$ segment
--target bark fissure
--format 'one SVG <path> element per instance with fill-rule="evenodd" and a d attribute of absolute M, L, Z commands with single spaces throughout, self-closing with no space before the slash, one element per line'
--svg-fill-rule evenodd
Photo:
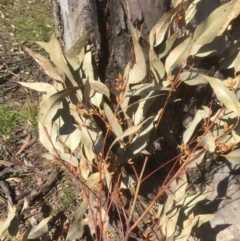
<path fill-rule="evenodd" d="M 106 72 L 109 60 L 109 26 L 110 28 L 109 21 L 109 5 L 108 1 L 104 0 L 102 1 L 97 1 L 97 17 L 99 30 L 100 36 L 100 49 L 98 67 L 98 75 L 101 81 L 104 81 L 106 78 Z"/>

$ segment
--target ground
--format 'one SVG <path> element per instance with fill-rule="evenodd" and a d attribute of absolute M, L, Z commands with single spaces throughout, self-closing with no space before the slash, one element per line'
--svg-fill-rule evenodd
<path fill-rule="evenodd" d="M 31 1 L 23 0 L 0 0 L 0 177 L 0 219 L 3 220 L 7 217 L 7 203 L 9 202 L 16 205 L 18 214 L 20 213 L 25 197 L 29 201 L 29 207 L 19 217 L 19 231 L 20 233 L 26 230 L 29 218 L 32 217 L 39 222 L 44 218 L 49 216 L 53 217 L 50 223 L 51 231 L 52 239 L 57 241 L 63 231 L 63 226 L 72 207 L 76 205 L 76 198 L 77 194 L 74 189 L 72 178 L 69 174 L 59 167 L 51 163 L 46 163 L 41 155 L 45 152 L 38 140 L 37 116 L 39 97 L 37 93 L 23 88 L 16 81 L 30 82 L 34 81 L 49 82 L 50 80 L 44 73 L 38 65 L 24 50 L 26 46 L 39 52 L 40 50 L 32 41 L 48 41 L 53 31 L 53 20 L 47 0 L 36 0 Z"/>

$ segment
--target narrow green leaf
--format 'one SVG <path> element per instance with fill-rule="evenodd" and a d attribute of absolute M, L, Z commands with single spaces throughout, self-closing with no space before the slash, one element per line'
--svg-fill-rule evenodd
<path fill-rule="evenodd" d="M 72 165 L 72 166 L 77 167 L 79 166 L 79 162 L 77 158 L 74 156 L 70 154 L 66 153 L 61 153 L 59 154 L 61 159 L 66 162 Z"/>
<path fill-rule="evenodd" d="M 131 135 L 138 131 L 145 123 L 151 120 L 153 120 L 154 117 L 150 117 L 148 118 L 140 123 L 140 124 L 133 126 L 124 131 L 121 135 L 116 137 L 116 138 L 112 143 L 108 150 L 108 154 L 109 153 L 114 144 L 118 141 L 123 139 L 123 138 Z"/>
<path fill-rule="evenodd" d="M 224 83 L 220 80 L 219 79 L 206 76 L 207 77 L 205 77 L 210 84 L 214 91 L 219 101 L 229 110 L 231 110 L 235 112 L 239 115 L 240 113 L 240 105 L 235 93 L 224 85 Z"/>
<path fill-rule="evenodd" d="M 160 19 L 155 25 L 150 32 L 149 37 L 149 43 L 152 48 L 158 46 L 163 41 L 168 28 L 169 27 L 172 16 L 178 11 L 178 8 L 176 7 L 171 10 L 163 15 Z"/>
<path fill-rule="evenodd" d="M 109 99 L 110 99 L 110 92 L 107 86 L 101 82 L 99 81 L 91 80 L 90 78 L 89 82 L 91 89 L 91 90 L 96 91 L 96 92 L 104 95 Z"/>
<path fill-rule="evenodd" d="M 165 75 L 165 71 L 164 66 L 160 59 L 158 57 L 153 48 L 150 48 L 149 53 L 150 68 L 155 78 L 156 82 L 156 83 L 160 83 L 160 82 L 164 76 Z"/>
<path fill-rule="evenodd" d="M 0 223 L 0 235 L 2 235 L 5 230 L 9 227 L 11 222 L 15 216 L 16 214 L 16 208 L 14 205 L 12 208 L 10 204 L 8 204 L 8 212 L 7 219 L 6 219 Z"/>
<path fill-rule="evenodd" d="M 161 59 L 165 57 L 171 49 L 177 38 L 177 34 L 175 33 L 171 35 L 167 40 L 162 43 L 156 51 L 157 55 L 158 53 L 158 58 Z"/>
<path fill-rule="evenodd" d="M 180 74 L 179 79 L 188 85 L 192 86 L 195 85 L 203 84 L 207 84 L 209 82 L 205 79 L 205 75 L 200 74 L 196 72 L 193 72 L 185 71 Z"/>
<path fill-rule="evenodd" d="M 77 62 L 80 66 L 80 64 L 78 56 L 80 53 L 82 49 L 87 43 L 89 36 L 91 32 L 91 30 L 86 31 L 77 41 L 76 39 L 76 41 L 68 50 L 66 54 L 67 57 L 72 59 Z"/>
<path fill-rule="evenodd" d="M 70 240 L 70 241 L 82 238 L 82 236 L 84 232 L 84 228 L 85 222 L 82 220 L 78 220 L 74 221 L 70 226 L 67 234 L 66 240 Z"/>
<path fill-rule="evenodd" d="M 175 208 L 175 209 L 171 211 L 171 213 L 167 215 L 167 219 L 165 221 L 162 226 L 162 229 L 163 233 L 166 237 L 167 238 L 171 237 L 174 233 L 177 227 L 176 225 L 177 223 L 180 211 L 180 209 L 179 208 Z"/>
<path fill-rule="evenodd" d="M 236 165 L 239 164 L 240 164 L 240 149 L 235 149 L 237 150 L 231 151 L 229 154 L 225 155 L 221 155 L 223 156 L 231 163 Z"/>
<path fill-rule="evenodd" d="M 134 137 L 130 145 L 129 150 L 128 157 L 130 158 L 134 158 L 139 155 L 142 150 L 147 146 L 147 142 L 149 138 L 149 136 L 151 132 L 154 127 L 154 124 L 157 120 L 162 110 L 162 108 L 154 117 L 154 118 L 151 117 L 147 119 L 147 121 L 143 126 L 142 131 L 139 132 L 137 136 Z"/>
<path fill-rule="evenodd" d="M 44 71 L 49 77 L 59 81 L 62 82 L 64 82 L 64 75 L 60 69 L 58 69 L 52 65 L 52 63 L 45 57 L 27 48 L 25 48 L 25 49 L 31 57 L 33 57 L 36 62 L 41 66 Z"/>
<path fill-rule="evenodd" d="M 71 82 L 72 86 L 78 86 L 79 83 L 77 83 L 72 74 L 63 55 L 61 46 L 59 42 L 55 36 L 53 34 L 50 39 L 50 42 L 46 43 L 42 42 L 35 42 L 43 48 L 48 52 L 50 56 L 50 60 L 62 71 L 66 74 L 68 78 Z"/>
<path fill-rule="evenodd" d="M 73 215 L 74 220 L 77 221 L 81 220 L 82 219 L 84 214 L 85 214 L 86 210 L 87 210 L 88 202 L 86 198 L 84 198 L 80 205 L 75 211 Z"/>
<path fill-rule="evenodd" d="M 188 37 L 182 40 L 182 42 L 177 45 L 169 54 L 166 59 L 165 66 L 166 71 L 168 75 L 171 75 L 171 71 L 172 71 L 181 66 L 185 63 L 189 55 L 190 51 L 191 48 L 193 44 L 191 36 L 188 36 Z"/>
<path fill-rule="evenodd" d="M 194 132 L 195 129 L 202 119 L 204 119 L 210 117 L 211 113 L 211 110 L 209 108 L 205 107 L 204 108 L 203 110 L 198 110 L 192 121 L 185 132 L 184 131 L 183 138 L 183 143 L 186 144 L 187 144 L 191 137 Z"/>
<path fill-rule="evenodd" d="M 134 50 L 136 62 L 133 67 L 134 68 L 130 69 L 129 75 L 128 78 L 128 84 L 134 84 L 138 83 L 144 79 L 146 75 L 147 71 L 146 62 L 142 49 L 136 38 L 132 34 L 132 39 L 134 47 Z"/>
<path fill-rule="evenodd" d="M 90 79 L 94 79 L 94 72 L 92 64 L 92 54 L 90 50 L 88 50 L 85 54 L 84 59 L 82 65 L 82 69 L 84 73 L 86 78 Z"/>
<path fill-rule="evenodd" d="M 101 180 L 100 177 L 100 172 L 96 172 L 96 173 L 91 174 L 88 178 L 86 182 L 86 185 L 91 189 L 104 178 L 104 174 L 102 172 L 101 176 Z"/>
<path fill-rule="evenodd" d="M 212 12 L 203 22 L 199 24 L 195 31 L 193 36 L 193 40 L 195 45 L 204 45 L 211 42 L 217 36 L 219 32 L 223 32 L 226 28 L 225 22 L 227 21 L 229 15 L 233 9 L 234 6 L 237 1 L 238 0 L 233 0 L 235 1 L 232 1 L 222 5 Z"/>
<path fill-rule="evenodd" d="M 215 143 L 215 139 L 211 136 L 201 136 L 200 139 L 201 145 L 208 151 L 212 153 L 214 152 L 216 147 Z"/>
<path fill-rule="evenodd" d="M 39 92 L 46 92 L 48 97 L 49 96 L 50 96 L 56 93 L 57 91 L 53 86 L 53 85 L 46 83 L 41 82 L 31 83 L 21 82 L 17 82 L 20 84 L 25 87 L 35 90 Z"/>
<path fill-rule="evenodd" d="M 48 231 L 48 226 L 47 224 L 51 218 L 52 217 L 49 217 L 44 219 L 36 226 L 34 228 L 33 226 L 28 236 L 28 239 L 34 239 L 40 237 L 45 233 Z"/>
<path fill-rule="evenodd" d="M 103 104 L 104 112 L 108 120 L 108 121 L 111 126 L 112 130 L 116 136 L 120 136 L 123 132 L 122 128 L 119 123 L 118 120 L 114 115 L 112 111 L 106 102 L 104 100 Z"/>
<path fill-rule="evenodd" d="M 65 89 L 54 94 L 47 99 L 43 102 L 38 115 L 40 123 L 44 126 L 50 122 L 51 122 L 53 118 L 57 112 L 59 108 L 59 105 L 61 101 L 72 93 L 81 88 L 83 87 L 81 86 L 77 86 L 75 87 L 71 87 L 67 89 Z"/>
<path fill-rule="evenodd" d="M 129 189 L 135 186 L 137 181 L 135 175 L 128 175 L 124 177 L 123 177 L 121 181 L 120 188 L 121 190 L 121 188 L 124 189 Z"/>

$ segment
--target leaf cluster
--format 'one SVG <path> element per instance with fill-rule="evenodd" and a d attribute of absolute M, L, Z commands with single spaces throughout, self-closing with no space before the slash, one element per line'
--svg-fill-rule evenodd
<path fill-rule="evenodd" d="M 40 142 L 49 151 L 42 156 L 48 159 L 69 167 L 76 176 L 81 174 L 81 181 L 85 195 L 81 204 L 75 213 L 67 236 L 67 240 L 73 240 L 82 236 L 84 231 L 84 225 L 89 222 L 84 215 L 87 210 L 89 203 L 86 192 L 90 192 L 100 183 L 101 191 L 104 183 L 112 194 L 116 168 L 112 167 L 124 164 L 133 165 L 137 157 L 150 155 L 148 148 L 154 134 L 159 124 L 166 106 L 169 102 L 172 95 L 177 89 L 181 82 L 191 86 L 204 85 L 210 85 L 218 102 L 214 107 L 211 101 L 197 110 L 193 119 L 184 132 L 182 142 L 179 146 L 179 161 L 181 165 L 179 170 L 165 186 L 161 188 L 155 200 L 172 185 L 173 180 L 177 180 L 177 185 L 173 194 L 169 195 L 165 203 L 157 209 L 156 215 L 165 238 L 173 237 L 177 240 L 187 240 L 194 225 L 198 226 L 214 217 L 210 215 L 199 215 L 194 217 L 191 211 L 192 207 L 199 201 L 205 198 L 206 192 L 200 192 L 192 195 L 188 195 L 188 185 L 186 175 L 182 172 L 188 168 L 196 168 L 201 162 L 204 155 L 208 152 L 223 156 L 233 163 L 239 163 L 240 150 L 236 149 L 240 140 L 239 133 L 239 75 L 223 80 L 186 69 L 189 59 L 202 58 L 217 53 L 220 49 L 223 34 L 232 20 L 239 15 L 239 1 L 233 0 L 221 6 L 215 10 L 192 31 L 187 28 L 195 16 L 199 0 L 186 1 L 182 4 L 175 3 L 175 7 L 158 21 L 151 31 L 149 37 L 149 66 L 154 80 L 150 83 L 144 83 L 148 67 L 135 31 L 130 32 L 134 49 L 135 63 L 126 65 L 124 73 L 120 73 L 116 80 L 116 88 L 119 94 L 116 98 L 116 106 L 111 105 L 110 93 L 108 87 L 100 81 L 93 68 L 91 48 L 88 44 L 88 40 L 91 30 L 87 31 L 67 52 L 65 56 L 57 39 L 53 35 L 48 43 L 36 42 L 50 55 L 50 60 L 29 49 L 25 49 L 40 65 L 53 80 L 52 84 L 38 82 L 32 83 L 19 82 L 22 86 L 42 92 L 42 98 L 38 115 L 39 121 L 38 125 Z M 221 68 L 234 68 L 236 74 L 239 70 L 239 41 L 230 44 L 220 57 Z M 131 188 L 137 183 L 135 198 L 137 197 L 142 175 L 123 177 L 120 171 L 121 181 L 120 188 Z M 160 97 L 164 99 L 164 105 L 155 113 L 152 107 Z M 178 20 L 184 20 L 186 27 L 179 29 Z M 153 205 L 152 202 L 146 210 L 147 213 Z M 130 213 L 128 221 L 132 222 Z M 131 231 L 137 224 L 130 227 Z M 94 173 L 93 168 L 99 170 Z"/>

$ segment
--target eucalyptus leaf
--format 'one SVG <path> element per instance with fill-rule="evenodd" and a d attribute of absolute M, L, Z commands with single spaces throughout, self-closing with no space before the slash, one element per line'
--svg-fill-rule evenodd
<path fill-rule="evenodd" d="M 101 106 L 100 106 L 102 102 L 103 96 L 102 94 L 97 92 L 91 91 L 90 96 L 90 100 L 92 104 L 96 106 L 100 109 L 101 109 Z"/>
<path fill-rule="evenodd" d="M 211 136 L 201 136 L 200 139 L 201 145 L 208 151 L 212 153 L 215 151 L 216 147 L 215 143 L 215 139 Z"/>
<path fill-rule="evenodd" d="M 47 83 L 39 82 L 31 83 L 21 82 L 17 82 L 20 84 L 25 87 L 35 90 L 39 92 L 46 92 L 48 97 L 49 96 L 50 96 L 56 93 L 57 91 L 53 86 L 53 85 Z"/>
<path fill-rule="evenodd" d="M 110 153 L 110 151 L 113 146 L 117 141 L 121 140 L 125 137 L 132 135 L 138 131 L 139 131 L 139 130 L 145 123 L 150 121 L 153 120 L 153 117 L 150 117 L 148 118 L 140 123 L 140 124 L 133 126 L 124 131 L 121 135 L 116 137 L 116 138 L 112 143 L 108 150 L 108 153 Z"/>
<path fill-rule="evenodd" d="M 163 78 L 165 74 L 165 71 L 164 66 L 160 59 L 158 57 L 154 50 L 155 49 L 150 48 L 149 53 L 150 68 L 155 78 L 156 83 L 160 83 L 160 82 Z"/>
<path fill-rule="evenodd" d="M 211 42 L 219 33 L 223 33 L 227 26 L 225 23 L 226 23 L 230 13 L 232 11 L 237 0 L 232 1 L 222 5 L 215 10 L 201 23 L 198 26 L 194 32 L 193 36 L 193 40 L 195 45 L 203 45 Z"/>
<path fill-rule="evenodd" d="M 230 152 L 229 154 L 223 155 L 221 156 L 224 156 L 230 163 L 235 164 L 235 165 L 240 164 L 240 149 L 236 149 L 236 150 Z"/>
<path fill-rule="evenodd" d="M 129 189 L 135 186 L 137 181 L 136 177 L 134 176 L 136 175 L 128 175 L 124 177 L 123 177 L 121 181 L 120 188 L 121 190 L 121 188 L 124 189 Z"/>
<path fill-rule="evenodd" d="M 57 112 L 59 108 L 59 105 L 61 101 L 72 93 L 81 88 L 82 88 L 82 86 L 78 86 L 76 87 L 71 87 L 67 89 L 65 89 L 54 94 L 47 99 L 43 102 L 38 115 L 40 123 L 44 126 L 50 122 L 51 122 L 53 118 Z"/>
<path fill-rule="evenodd" d="M 197 227 L 199 227 L 203 224 L 208 222 L 216 217 L 216 214 L 199 214 L 201 215 L 197 215 L 199 219 L 198 220 Z"/>
<path fill-rule="evenodd" d="M 171 10 L 163 15 L 160 19 L 155 25 L 150 32 L 149 37 L 149 43 L 152 48 L 157 46 L 163 41 L 168 28 L 169 28 L 170 22 L 172 17 L 178 10 L 178 8 L 176 7 Z"/>
<path fill-rule="evenodd" d="M 58 69 L 54 66 L 52 64 L 49 60 L 49 59 L 27 48 L 25 48 L 29 55 L 33 57 L 36 62 L 41 66 L 44 71 L 49 77 L 59 81 L 62 82 L 64 82 L 64 75 L 60 69 Z"/>
<path fill-rule="evenodd" d="M 189 125 L 186 131 L 184 132 L 183 137 L 183 143 L 186 145 L 192 136 L 197 126 L 203 118 L 204 119 L 210 117 L 211 113 L 210 109 L 206 107 L 205 106 L 203 110 L 198 110 L 192 121 Z"/>
<path fill-rule="evenodd" d="M 147 142 L 149 138 L 149 136 L 151 132 L 154 127 L 154 123 L 156 122 L 159 117 L 160 113 L 164 110 L 161 109 L 154 118 L 148 118 L 146 123 L 143 125 L 142 129 L 143 130 L 139 132 L 137 136 L 135 136 L 130 144 L 129 149 L 128 157 L 130 158 L 134 158 L 139 155 L 142 150 L 147 146 Z"/>
<path fill-rule="evenodd" d="M 59 154 L 61 159 L 66 162 L 72 165 L 72 166 L 77 167 L 79 166 L 79 162 L 77 158 L 74 156 L 70 154 L 66 153 L 61 153 Z"/>
<path fill-rule="evenodd" d="M 0 235 L 2 235 L 5 230 L 9 228 L 7 227 L 9 227 L 11 222 L 15 216 L 16 214 L 16 207 L 14 206 L 12 207 L 9 203 L 8 205 L 8 212 L 7 217 L 4 221 L 0 222 Z"/>
<path fill-rule="evenodd" d="M 96 172 L 96 173 L 91 174 L 88 178 L 86 182 L 86 185 L 91 189 L 104 178 L 104 174 L 102 173 L 100 177 L 100 172 Z M 100 178 L 101 176 L 101 180 Z"/>
<path fill-rule="evenodd" d="M 193 45 L 193 46 L 190 52 L 190 55 L 193 55 L 197 57 L 205 57 L 218 51 L 220 51 L 224 49 L 225 41 L 224 37 L 220 36 L 219 37 L 215 37 L 212 42 L 202 45 Z"/>
<path fill-rule="evenodd" d="M 68 230 L 68 231 L 67 235 L 66 240 L 74 240 L 82 238 L 84 231 L 85 222 L 82 220 L 77 220 L 73 222 L 70 226 Z"/>
<path fill-rule="evenodd" d="M 179 235 L 178 234 L 175 238 L 175 241 L 187 241 L 189 236 L 190 236 L 192 229 L 197 223 L 198 219 L 198 217 L 193 217 L 189 216 L 188 219 L 183 222 L 183 228 L 184 229 L 180 230 Z"/>
<path fill-rule="evenodd" d="M 118 121 L 118 119 L 114 115 L 108 104 L 104 101 L 103 104 L 104 112 L 110 125 L 112 130 L 116 136 L 120 136 L 123 132 L 122 128 Z"/>
<path fill-rule="evenodd" d="M 189 163 L 187 167 L 190 169 L 191 168 L 196 168 L 201 162 L 202 164 L 203 159 L 205 155 L 206 151 L 203 150 L 205 149 L 202 149 L 195 151 L 194 156 L 191 158 Z"/>
<path fill-rule="evenodd" d="M 184 196 L 188 185 L 187 178 L 186 174 L 184 174 L 180 176 L 177 179 L 177 186 L 175 191 L 174 198 L 175 202 L 178 203 L 183 197 Z"/>
<path fill-rule="evenodd" d="M 78 57 L 81 51 L 87 43 L 89 36 L 91 32 L 91 30 L 86 31 L 77 41 L 76 39 L 76 41 L 68 50 L 66 53 L 66 57 L 67 57 L 74 60 L 79 66 L 80 64 L 79 59 Z"/>
<path fill-rule="evenodd" d="M 192 210 L 196 205 L 199 202 L 205 199 L 209 193 L 210 191 L 206 189 L 204 192 L 198 192 L 192 195 L 187 195 L 184 201 L 183 208 L 184 206 L 184 214 L 188 216 L 192 211 Z"/>
<path fill-rule="evenodd" d="M 209 82 L 215 93 L 219 101 L 229 110 L 233 111 L 239 115 L 240 113 L 240 105 L 235 93 L 224 85 L 224 83 L 220 80 L 216 78 L 210 77 L 206 77 L 207 81 Z"/>
<path fill-rule="evenodd" d="M 176 225 L 177 223 L 180 212 L 180 209 L 176 208 L 172 210 L 170 214 L 167 215 L 167 219 L 165 221 L 162 226 L 162 231 L 166 238 L 167 239 L 173 235 L 177 227 Z"/>
<path fill-rule="evenodd" d="M 32 227 L 32 228 L 28 236 L 28 239 L 35 239 L 42 236 L 42 235 L 48 231 L 48 226 L 47 224 L 51 218 L 52 217 L 49 217 L 44 219 L 36 226 Z"/>
<path fill-rule="evenodd" d="M 196 72 L 193 72 L 186 71 L 182 72 L 179 76 L 179 79 L 185 83 L 186 84 L 192 86 L 202 84 L 207 84 L 208 82 L 205 77 L 205 75 L 200 74 Z"/>
<path fill-rule="evenodd" d="M 134 84 L 138 83 L 144 79 L 146 75 L 147 71 L 146 62 L 142 49 L 136 38 L 132 34 L 132 39 L 133 43 L 135 56 L 136 62 L 133 67 L 132 70 L 131 68 L 129 74 L 128 79 L 128 84 Z"/>
<path fill-rule="evenodd" d="M 162 43 L 156 51 L 157 55 L 158 53 L 158 58 L 161 59 L 165 57 L 171 49 L 177 38 L 177 34 L 175 33 L 171 35 L 167 40 Z"/>
<path fill-rule="evenodd" d="M 94 72 L 92 64 L 92 54 L 90 50 L 88 50 L 85 54 L 84 59 L 82 65 L 82 69 L 86 78 L 93 79 L 94 79 Z"/>
<path fill-rule="evenodd" d="M 50 42 L 46 43 L 42 42 L 35 42 L 43 48 L 48 52 L 50 56 L 50 60 L 62 71 L 66 74 L 72 85 L 73 86 L 78 86 L 79 83 L 77 83 L 73 76 L 63 55 L 61 46 L 59 42 L 55 36 L 53 34 L 50 39 Z"/>
<path fill-rule="evenodd" d="M 185 63 L 189 55 L 189 52 L 192 47 L 193 44 L 191 36 L 187 36 L 189 37 L 182 39 L 182 42 L 177 45 L 169 54 L 166 59 L 165 65 L 165 69 L 168 75 L 171 75 L 171 71 L 172 71 L 181 66 Z"/>
<path fill-rule="evenodd" d="M 56 123 L 50 124 L 52 123 L 49 123 L 43 127 L 43 126 L 39 121 L 38 123 L 39 139 L 41 143 L 51 154 L 55 153 L 55 149 L 61 152 L 64 152 L 64 148 L 62 144 L 59 141 L 57 137 L 58 137 L 58 126 Z"/>
<path fill-rule="evenodd" d="M 86 210 L 87 210 L 88 202 L 86 198 L 84 198 L 79 207 L 75 210 L 73 215 L 74 221 L 78 221 L 82 219 L 84 214 L 85 214 Z"/>
<path fill-rule="evenodd" d="M 110 92 L 107 86 L 101 82 L 100 81 L 96 81 L 91 79 L 89 79 L 89 82 L 91 89 L 92 90 L 96 92 L 104 95 L 109 99 L 110 99 Z"/>
<path fill-rule="evenodd" d="M 81 140 L 81 130 L 78 129 L 73 121 L 73 119 L 68 110 L 68 105 L 65 109 L 64 106 L 61 110 L 61 114 L 59 118 L 59 121 L 57 121 L 59 125 L 59 137 L 63 144 L 64 143 L 71 151 L 71 153 L 78 147 Z"/>

